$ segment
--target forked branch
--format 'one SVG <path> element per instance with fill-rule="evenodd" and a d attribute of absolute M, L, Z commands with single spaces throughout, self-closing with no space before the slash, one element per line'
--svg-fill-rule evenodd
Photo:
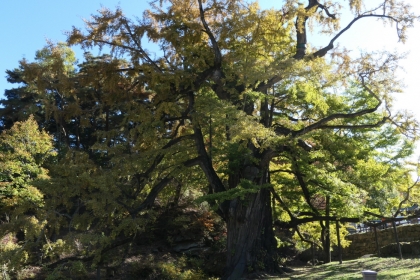
<path fill-rule="evenodd" d="M 199 4 L 200 16 L 201 21 L 205 30 L 205 33 L 209 36 L 214 54 L 215 55 L 214 60 L 214 66 L 216 69 L 220 69 L 222 60 L 222 55 L 221 53 L 217 42 L 205 19 L 205 16 L 202 4 L 202 0 L 197 0 Z"/>

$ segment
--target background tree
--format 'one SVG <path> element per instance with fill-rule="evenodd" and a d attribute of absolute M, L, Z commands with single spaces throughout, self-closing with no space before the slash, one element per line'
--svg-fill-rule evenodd
<path fill-rule="evenodd" d="M 10 265 L 11 269 L 17 268 L 26 263 L 29 259 L 33 260 L 36 256 L 35 252 L 36 244 L 42 236 L 46 223 L 45 198 L 43 193 L 34 183 L 36 180 L 48 178 L 48 171 L 45 167 L 46 163 L 52 159 L 56 154 L 53 147 L 52 138 L 44 131 L 40 131 L 38 125 L 31 115 L 26 122 L 16 122 L 11 129 L 3 131 L 0 137 L 0 197 L 1 223 L 0 236 L 4 237 L 8 235 L 10 240 L 16 233 L 19 243 L 12 242 L 1 246 L 1 263 L 5 265 Z"/>

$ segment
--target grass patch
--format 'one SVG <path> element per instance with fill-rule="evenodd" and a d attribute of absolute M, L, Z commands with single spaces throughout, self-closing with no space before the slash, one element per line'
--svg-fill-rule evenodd
<path fill-rule="evenodd" d="M 297 279 L 326 279 L 335 280 L 339 279 L 346 280 L 358 280 L 363 278 L 361 271 L 366 270 L 372 270 L 378 272 L 378 276 L 377 279 L 420 279 L 420 259 L 416 258 L 406 259 L 400 260 L 396 258 L 382 258 L 373 257 L 369 258 L 360 258 L 355 260 L 345 261 L 341 265 L 337 262 L 313 267 L 308 267 L 294 268 L 295 272 L 274 279 L 288 280 Z"/>

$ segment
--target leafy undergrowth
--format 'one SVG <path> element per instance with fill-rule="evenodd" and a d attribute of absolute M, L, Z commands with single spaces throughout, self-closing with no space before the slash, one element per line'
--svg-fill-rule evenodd
<path fill-rule="evenodd" d="M 396 258 L 382 258 L 372 257 L 370 258 L 361 258 L 353 260 L 345 261 L 340 265 L 338 262 L 312 267 L 306 267 L 294 268 L 295 272 L 273 279 L 313 279 L 338 280 L 336 279 L 351 280 L 362 279 L 363 277 L 361 272 L 364 270 L 372 270 L 378 272 L 377 279 L 396 279 L 400 280 L 407 279 L 420 279 L 420 258 L 413 258 L 400 260 Z"/>
<path fill-rule="evenodd" d="M 29 265 L 19 271 L 7 270 L 6 266 L 0 268 L 0 279 L 37 279 L 57 280 L 68 279 L 81 280 L 92 279 L 135 280 L 139 279 L 150 280 L 188 280 L 217 279 L 222 273 L 225 261 L 225 230 L 224 223 L 216 216 L 206 210 L 184 206 L 160 212 L 152 226 L 127 242 L 101 255 L 101 262 L 95 264 L 90 260 L 84 262 L 74 258 L 78 256 L 60 256 L 60 260 L 55 263 L 45 261 L 42 266 Z"/>

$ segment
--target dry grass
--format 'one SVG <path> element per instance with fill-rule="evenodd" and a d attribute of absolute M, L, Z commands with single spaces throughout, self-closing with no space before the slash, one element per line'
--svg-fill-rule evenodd
<path fill-rule="evenodd" d="M 371 257 L 369 258 L 362 258 L 348 261 L 344 261 L 341 265 L 337 262 L 313 267 L 306 267 L 294 268 L 295 272 L 274 279 L 280 280 L 290 279 L 316 279 L 331 280 L 344 279 L 349 280 L 364 279 L 360 271 L 367 270 L 372 270 L 378 272 L 378 276 L 377 279 L 396 279 L 401 280 L 408 279 L 420 279 L 420 258 L 413 258 L 400 260 L 396 258 L 383 258 Z"/>

